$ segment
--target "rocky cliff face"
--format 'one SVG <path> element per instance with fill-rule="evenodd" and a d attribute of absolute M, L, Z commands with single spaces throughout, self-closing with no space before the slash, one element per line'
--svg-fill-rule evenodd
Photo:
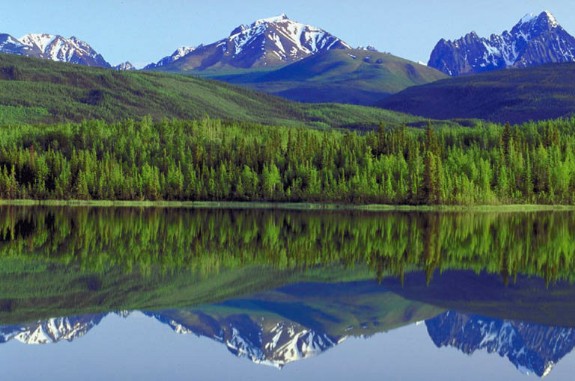
<path fill-rule="evenodd" d="M 44 34 L 29 34 L 19 39 L 17 39 L 7 34 L 0 34 L 0 53 L 13 54 L 62 62 L 91 66 L 110 68 L 111 66 L 106 60 L 87 43 L 75 37 L 67 38 L 58 35 Z"/>
<path fill-rule="evenodd" d="M 440 40 L 432 52 L 428 65 L 452 76 L 511 68 L 527 67 L 550 63 L 575 62 L 575 38 L 563 29 L 552 14 L 548 12 L 544 12 L 538 15 L 528 15 L 521 19 L 510 31 L 506 31 L 499 35 L 491 35 L 489 39 L 480 37 L 474 31 L 455 41 Z"/>

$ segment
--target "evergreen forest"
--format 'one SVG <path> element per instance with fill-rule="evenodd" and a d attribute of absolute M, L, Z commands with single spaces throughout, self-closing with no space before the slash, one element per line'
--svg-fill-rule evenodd
<path fill-rule="evenodd" d="M 420 205 L 451 204 L 455 205 L 540 204 L 573 204 L 575 200 L 575 118 L 516 125 L 479 124 L 474 127 L 436 127 L 418 128 L 381 126 L 374 131 L 327 130 L 259 125 L 251 122 L 228 122 L 216 119 L 155 121 L 148 116 L 137 121 L 130 119 L 115 123 L 94 120 L 71 124 L 6 127 L 0 128 L 0 198 L 5 199 L 239 201 L 367 203 Z"/>

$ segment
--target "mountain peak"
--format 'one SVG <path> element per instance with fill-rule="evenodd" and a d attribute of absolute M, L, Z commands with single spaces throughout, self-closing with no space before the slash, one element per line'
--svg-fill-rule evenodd
<path fill-rule="evenodd" d="M 165 66 L 169 65 L 174 62 L 184 57 L 192 52 L 197 49 L 196 47 L 182 46 L 177 49 L 169 56 L 163 58 L 157 62 L 148 65 L 144 68 L 145 70 L 156 69 Z"/>
<path fill-rule="evenodd" d="M 278 23 L 287 21 L 291 21 L 288 16 L 284 13 L 283 13 L 278 16 L 261 19 L 257 20 L 254 24 L 259 25 L 257 24 L 268 23 Z"/>
<path fill-rule="evenodd" d="M 558 28 L 559 24 L 556 18 L 548 11 L 544 11 L 538 16 L 537 21 L 538 24 L 542 24 L 547 26 L 551 29 L 552 28 Z"/>
<path fill-rule="evenodd" d="M 145 68 L 150 69 L 155 69 L 162 66 L 161 70 L 180 70 L 184 71 L 227 68 L 239 68 L 244 69 L 258 67 L 268 67 L 279 66 L 295 62 L 320 52 L 335 49 L 351 49 L 351 47 L 342 40 L 320 28 L 298 22 L 288 18 L 285 13 L 278 16 L 257 20 L 249 25 L 241 25 L 235 28 L 228 37 L 207 45 L 203 45 L 183 56 L 176 59 L 167 58 L 169 62 L 164 65 L 153 64 Z"/>
<path fill-rule="evenodd" d="M 48 34 L 28 34 L 19 39 L 23 44 L 33 47 L 36 47 L 42 51 L 45 51 L 48 45 L 49 45 L 59 36 Z"/>
<path fill-rule="evenodd" d="M 136 68 L 131 62 L 127 61 L 124 62 L 118 65 L 114 66 L 114 69 L 118 71 L 132 71 L 136 70 Z"/>
<path fill-rule="evenodd" d="M 456 75 L 481 72 L 511 68 L 534 66 L 549 63 L 575 62 L 575 38 L 567 33 L 559 24 L 554 16 L 548 10 L 537 14 L 526 14 L 510 31 L 506 31 L 499 35 L 494 34 L 488 39 L 479 37 L 473 32 L 454 42 L 441 40 L 434 49 L 430 57 L 429 66 L 433 67 L 450 75 Z"/>
<path fill-rule="evenodd" d="M 546 21 L 551 27 L 555 27 L 559 26 L 559 23 L 558 23 L 556 18 L 555 17 L 552 13 L 548 11 L 544 11 L 538 16 L 538 20 L 541 21 Z"/>
<path fill-rule="evenodd" d="M 110 64 L 87 43 L 73 36 L 69 39 L 62 36 L 44 33 L 32 33 L 16 39 L 6 34 L 0 35 L 0 53 L 6 53 L 51 60 L 59 62 L 64 62 L 90 66 L 95 66 L 109 68 Z"/>
<path fill-rule="evenodd" d="M 526 15 L 516 24 L 512 30 L 512 34 L 515 31 L 522 31 L 526 33 L 534 32 L 539 34 L 546 31 L 550 31 L 557 28 L 561 28 L 557 20 L 552 13 L 548 11 L 544 11 L 539 14 L 530 13 Z"/>

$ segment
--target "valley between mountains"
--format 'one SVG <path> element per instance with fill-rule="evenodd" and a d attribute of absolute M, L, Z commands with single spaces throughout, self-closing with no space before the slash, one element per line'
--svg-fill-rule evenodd
<path fill-rule="evenodd" d="M 17 39 L 7 34 L 0 35 L 0 95 L 0 197 L 8 199 L 39 199 L 213 201 L 263 201 L 410 204 L 486 204 L 519 203 L 572 204 L 575 191 L 575 160 L 572 154 L 575 66 L 575 40 L 549 11 L 521 18 L 511 30 L 484 39 L 473 32 L 455 41 L 441 40 L 433 50 L 428 64 L 416 63 L 370 47 L 355 47 L 321 28 L 294 21 L 284 14 L 235 27 L 228 36 L 210 44 L 182 48 L 138 71 L 128 62 L 113 67 L 85 41 L 48 34 L 30 34 Z M 104 173 L 93 165 L 108 159 Z"/>

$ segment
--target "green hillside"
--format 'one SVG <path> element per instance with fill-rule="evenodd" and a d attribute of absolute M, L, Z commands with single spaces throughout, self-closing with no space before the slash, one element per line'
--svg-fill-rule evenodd
<path fill-rule="evenodd" d="M 498 122 L 520 123 L 532 120 L 552 119 L 572 115 L 575 110 L 575 64 L 553 64 L 532 68 L 506 70 L 469 76 L 464 76 L 407 89 L 382 101 L 379 105 L 384 108 L 436 119 L 477 118 Z"/>
<path fill-rule="evenodd" d="M 302 124 L 319 127 L 370 127 L 382 123 L 395 124 L 414 121 L 418 119 L 383 110 L 336 105 L 309 106 L 288 102 L 279 98 L 213 81 L 180 75 L 143 72 L 123 72 L 66 64 L 2 54 L 0 58 L 0 124 L 45 123 L 76 121 L 87 119 L 100 119 L 112 121 L 149 115 L 156 119 L 167 118 L 196 119 L 206 117 L 266 124 L 285 125 Z"/>
<path fill-rule="evenodd" d="M 314 103 L 331 102 L 371 105 L 390 95 L 401 91 L 408 87 L 424 84 L 448 77 L 437 70 L 388 54 L 364 50 L 345 50 L 333 49 L 310 57 L 273 71 L 254 71 L 223 74 L 211 72 L 207 75 L 214 79 L 245 86 L 261 91 L 273 94 L 297 101 Z"/>

